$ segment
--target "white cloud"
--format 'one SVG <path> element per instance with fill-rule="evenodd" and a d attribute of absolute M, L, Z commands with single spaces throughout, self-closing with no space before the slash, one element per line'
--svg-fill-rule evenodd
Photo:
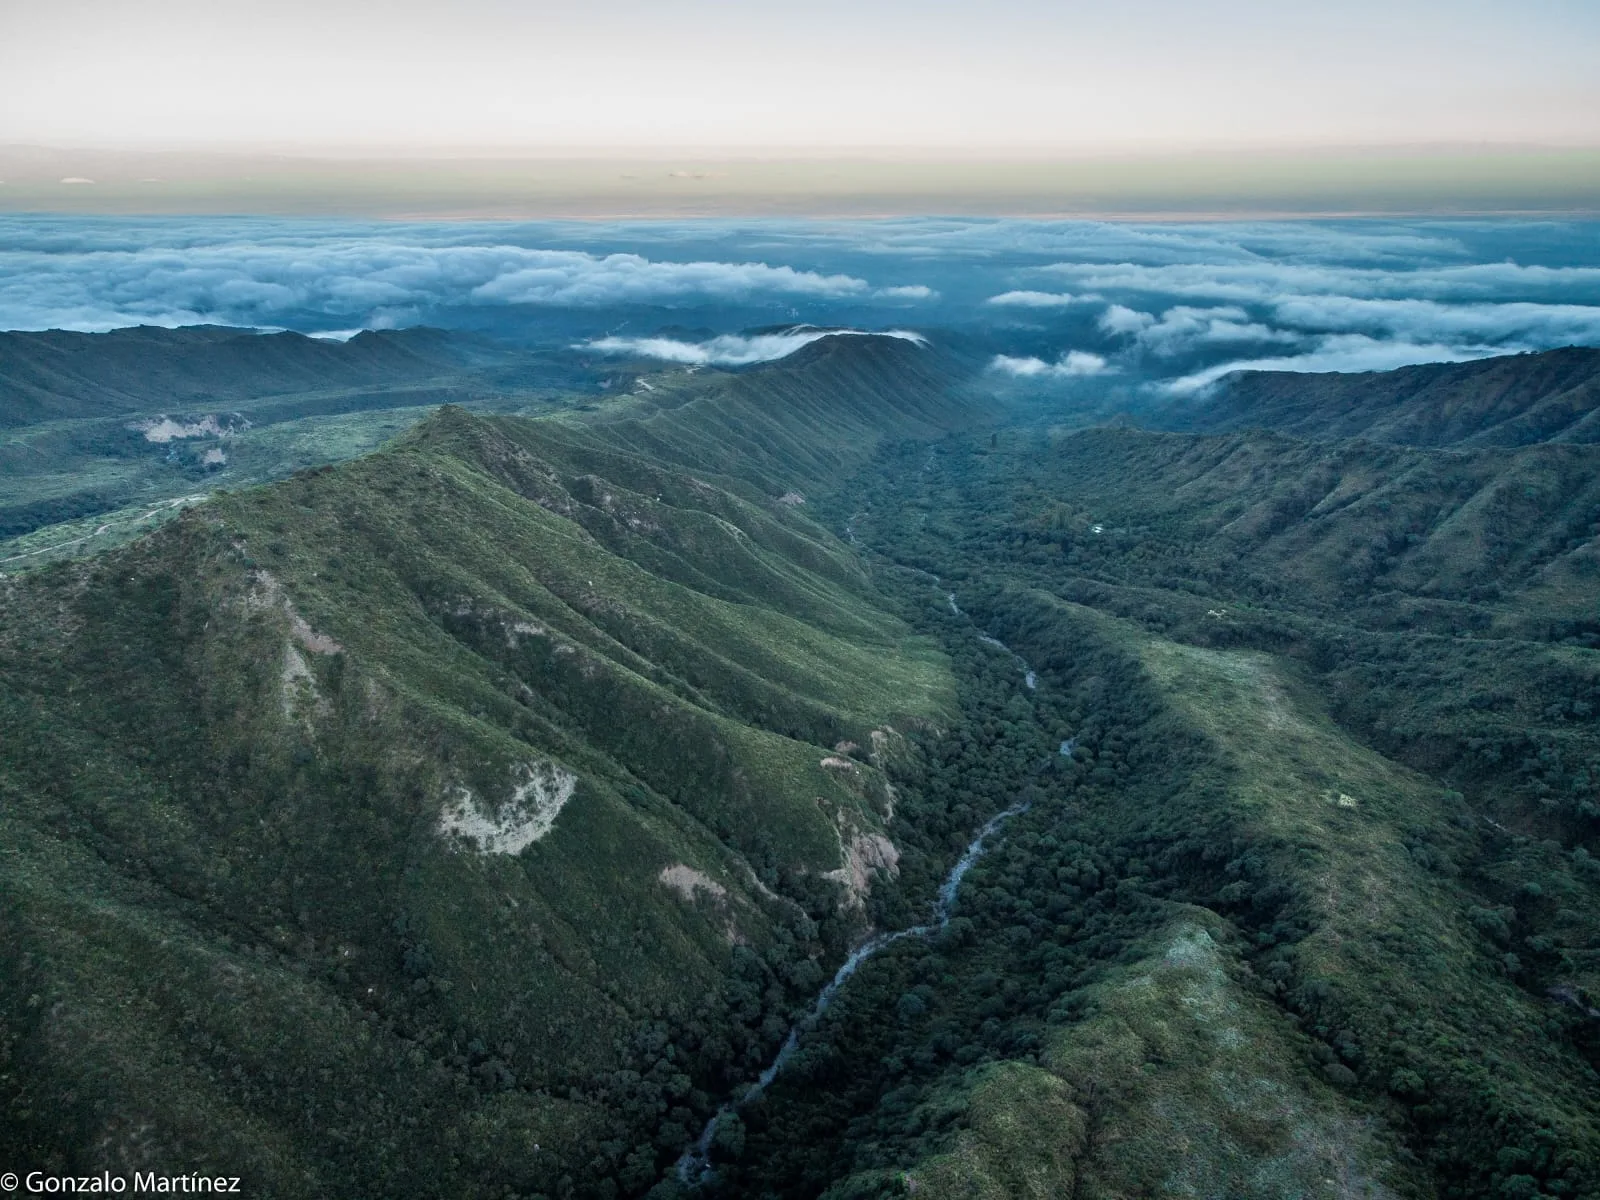
<path fill-rule="evenodd" d="M 1087 288 L 1242 302 L 1269 302 L 1294 295 L 1335 295 L 1469 301 L 1534 298 L 1551 300 L 1593 295 L 1600 287 L 1600 267 L 1560 267 L 1526 266 L 1511 262 L 1422 267 L 1408 270 L 1261 260 L 1250 262 L 1214 262 L 1153 265 L 1130 262 L 1112 263 L 1060 262 L 1039 269 Z"/>
<path fill-rule="evenodd" d="M 1195 388 L 1245 363 L 1281 369 L 1345 369 L 1600 341 L 1600 258 L 1587 225 L 1553 222 L 1312 222 L 1163 225 L 938 218 L 881 221 L 472 224 L 384 224 L 231 218 L 196 220 L 0 217 L 0 327 L 104 329 L 139 323 L 174 325 L 204 322 L 320 331 L 325 336 L 425 321 L 504 328 L 482 309 L 527 304 L 576 315 L 527 323 L 532 337 L 573 341 L 601 328 L 649 329 L 657 318 L 622 326 L 607 306 L 722 307 L 683 320 L 716 328 L 783 320 L 887 325 L 911 321 L 913 306 L 941 301 L 940 318 L 1003 350 L 1016 327 L 1061 316 L 1099 319 L 1075 356 L 1000 357 L 993 370 L 1022 378 L 1057 379 L 1117 371 Z M 648 354 L 666 361 L 737 364 L 779 357 L 822 334 L 794 329 L 752 338 L 610 338 L 596 352 Z M 893 277 L 927 282 L 881 287 L 872 264 L 897 255 Z"/>
<path fill-rule="evenodd" d="M 1257 263 L 1272 259 L 1309 262 L 1396 264 L 1462 260 L 1469 251 L 1452 232 L 1392 226 L 1343 227 L 1301 222 L 1235 222 L 1163 226 L 1091 221 L 1043 221 L 905 217 L 866 225 L 830 224 L 807 231 L 805 238 L 871 254 L 975 259 L 1001 254 L 1059 257 L 1081 263 Z"/>
<path fill-rule="evenodd" d="M 1489 264 L 1440 272 L 1372 272 L 1266 263 L 1240 269 L 1220 265 L 1209 268 L 1148 268 L 1118 265 L 1115 277 L 1085 267 L 1080 278 L 1105 286 L 1139 285 L 1173 294 L 1233 299 L 1236 303 L 1205 306 L 1178 304 L 1155 314 L 1121 304 L 1110 305 L 1097 321 L 1102 333 L 1126 338 L 1131 346 L 1160 358 L 1179 358 L 1216 347 L 1251 343 L 1295 348 L 1319 355 L 1330 353 L 1328 335 L 1361 335 L 1361 361 L 1425 361 L 1575 344 L 1600 344 L 1600 305 L 1507 299 L 1501 302 L 1446 300 L 1423 296 L 1355 294 L 1325 290 L 1336 286 L 1393 292 L 1411 286 L 1442 290 L 1472 288 L 1494 293 L 1498 281 L 1574 286 L 1588 282 L 1586 297 L 1600 291 L 1600 268 L 1524 268 L 1511 264 Z M 1225 367 L 1184 375 L 1177 386 L 1202 386 Z"/>
<path fill-rule="evenodd" d="M 1097 323 L 1100 329 L 1109 334 L 1118 335 L 1137 334 L 1155 324 L 1157 319 L 1153 314 L 1137 310 L 1118 304 L 1111 304 L 1100 317 Z"/>
<path fill-rule="evenodd" d="M 1420 363 L 1465 361 L 1505 353 L 1504 348 L 1386 341 L 1359 334 L 1344 334 L 1325 337 L 1315 350 L 1302 355 L 1234 361 L 1209 367 L 1159 385 L 1159 390 L 1178 396 L 1193 395 L 1211 386 L 1227 375 L 1242 371 L 1341 372 L 1381 371 Z"/>
<path fill-rule="evenodd" d="M 161 226 L 159 242 L 93 228 L 88 236 L 31 230 L 20 217 L 0 224 L 0 328 L 105 330 L 134 324 L 178 325 L 208 322 L 249 326 L 281 323 L 284 317 L 323 317 L 336 327 L 404 323 L 438 307 L 523 304 L 571 307 L 744 301 L 764 297 L 817 301 L 870 298 L 874 289 L 860 278 L 759 262 L 660 261 L 633 254 L 597 255 L 575 250 L 534 249 L 504 244 L 432 245 L 394 233 L 358 237 L 284 222 L 205 227 L 190 240 Z M 899 291 L 901 299 L 926 298 L 919 292 Z"/>
<path fill-rule="evenodd" d="M 1155 321 L 1141 321 L 1133 336 L 1138 345 L 1161 357 L 1176 357 L 1204 347 L 1242 343 L 1303 345 L 1309 340 L 1306 334 L 1277 329 L 1258 322 L 1251 322 L 1245 310 L 1231 306 L 1208 308 L 1177 306 L 1167 310 Z M 1133 313 L 1134 318 L 1147 318 L 1149 314 Z"/>
<path fill-rule="evenodd" d="M 591 306 L 696 295 L 719 299 L 742 299 L 763 291 L 793 296 L 835 298 L 860 295 L 871 290 L 865 281 L 843 274 L 828 275 L 759 263 L 695 262 L 681 263 L 653 261 L 634 254 L 613 254 L 602 258 L 576 251 L 523 251 L 517 256 L 527 264 L 499 272 L 470 291 L 469 298 L 475 302 Z"/>
<path fill-rule="evenodd" d="M 994 356 L 990 364 L 990 369 L 1021 378 L 1042 378 L 1083 377 L 1109 373 L 1113 370 L 1104 357 L 1089 352 L 1073 350 L 1067 352 L 1054 363 L 1035 357 Z"/>
<path fill-rule="evenodd" d="M 1544 345 L 1600 342 L 1600 306 L 1518 302 L 1449 305 L 1426 299 L 1367 299 L 1344 296 L 1284 298 L 1273 305 L 1274 314 L 1282 323 L 1314 330 L 1361 330 L 1387 332 L 1413 339 L 1472 339 L 1497 342 L 1530 339 Z"/>
<path fill-rule="evenodd" d="M 1066 307 L 1077 304 L 1097 302 L 1102 299 L 1099 295 L 1091 293 L 1086 294 L 1056 293 L 1022 290 L 1016 290 L 989 297 L 986 303 L 992 305 L 1037 308 L 1051 308 Z"/>
<path fill-rule="evenodd" d="M 614 336 L 593 340 L 574 347 L 606 354 L 629 355 L 685 364 L 735 366 L 777 360 L 821 339 L 834 336 L 876 336 L 907 340 L 920 345 L 927 344 L 922 335 L 907 330 L 867 331 L 849 329 L 827 330 L 803 327 L 778 333 L 750 335 L 722 335 L 697 343 L 662 337 L 627 338 Z"/>

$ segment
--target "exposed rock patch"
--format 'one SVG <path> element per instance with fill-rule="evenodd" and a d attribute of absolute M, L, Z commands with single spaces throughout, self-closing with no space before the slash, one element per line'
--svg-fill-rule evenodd
<path fill-rule="evenodd" d="M 847 893 L 846 905 L 859 908 L 863 906 L 865 897 L 870 891 L 874 871 L 883 870 L 891 877 L 898 877 L 899 851 L 887 837 L 876 833 L 857 833 L 846 841 L 841 835 L 841 850 L 844 863 L 840 868 L 824 873 L 822 877 L 840 883 Z"/>
<path fill-rule="evenodd" d="M 535 622 L 527 621 L 515 621 L 507 625 L 506 634 L 508 646 L 514 650 L 518 645 L 518 637 L 523 636 L 548 636 L 549 632 L 547 628 Z"/>
<path fill-rule="evenodd" d="M 297 644 L 312 653 L 328 655 L 341 653 L 344 649 L 338 642 L 326 635 L 315 632 L 297 611 L 285 599 L 285 610 L 289 618 L 291 636 Z"/>
<path fill-rule="evenodd" d="M 658 876 L 658 881 L 687 901 L 694 901 L 697 895 L 703 893 L 718 903 L 726 902 L 727 890 L 700 871 L 683 864 L 675 864 L 662 869 Z"/>
<path fill-rule="evenodd" d="M 305 654 L 330 655 L 343 653 L 343 646 L 332 638 L 313 629 L 296 609 L 277 578 L 268 571 L 256 571 L 251 578 L 251 586 L 242 599 L 241 606 L 246 613 L 280 613 L 286 626 L 279 672 L 279 694 L 283 715 L 289 720 L 323 714 L 327 706 L 317 688 L 315 675 Z"/>
<path fill-rule="evenodd" d="M 492 811 L 467 788 L 459 785 L 441 812 L 438 829 L 441 836 L 472 842 L 480 854 L 517 854 L 546 835 L 553 827 L 556 817 L 575 791 L 577 775 L 551 762 L 519 764 L 512 769 L 513 785 L 510 797 Z"/>
<path fill-rule="evenodd" d="M 126 428 L 141 433 L 150 443 L 165 444 L 177 440 L 206 437 L 235 437 L 243 430 L 250 428 L 252 422 L 235 414 L 220 420 L 216 414 L 208 414 L 194 421 L 180 421 L 164 415 L 159 418 L 133 422 Z"/>
<path fill-rule="evenodd" d="M 322 699 L 316 686 L 315 679 L 307 661 L 294 644 L 290 642 L 285 644 L 280 671 L 280 699 L 284 717 L 292 721 L 307 702 L 313 710 L 321 710 Z"/>

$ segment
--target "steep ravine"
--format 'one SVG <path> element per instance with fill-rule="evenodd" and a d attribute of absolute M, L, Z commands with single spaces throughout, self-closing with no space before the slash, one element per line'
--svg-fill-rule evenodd
<path fill-rule="evenodd" d="M 1030 809 L 1032 800 L 1022 799 L 990 817 L 970 840 L 939 886 L 929 921 L 899 929 L 873 933 L 854 948 L 823 988 L 806 1014 L 792 1025 L 777 1054 L 752 1085 L 718 1109 L 705 1124 L 699 1137 L 678 1161 L 676 1171 L 679 1181 L 692 1187 L 712 1181 L 715 1175 L 710 1152 L 720 1124 L 730 1115 L 764 1094 L 799 1049 L 801 1036 L 815 1027 L 836 996 L 863 964 L 884 949 L 906 939 L 926 937 L 941 932 L 949 926 L 964 878 L 988 847 L 989 840 L 1011 819 Z M 1027 661 L 989 633 L 974 628 L 976 641 L 1010 655 L 1020 668 L 1024 685 L 1030 692 L 1037 689 L 1037 675 Z M 953 615 L 965 617 L 954 592 L 946 594 L 949 608 Z"/>
<path fill-rule="evenodd" d="M 997 814 L 984 824 L 946 877 L 938 892 L 931 921 L 895 931 L 875 933 L 853 950 L 819 994 L 808 1014 L 792 1027 L 776 1057 L 741 1097 L 724 1105 L 707 1123 L 694 1145 L 680 1159 L 676 1171 L 684 1183 L 697 1184 L 707 1179 L 712 1169 L 709 1154 L 719 1123 L 739 1106 L 756 1098 L 768 1088 L 797 1050 L 802 1033 L 813 1027 L 842 987 L 871 956 L 903 939 L 927 936 L 947 928 L 963 878 L 985 850 L 987 840 L 1011 818 L 1027 810 L 1029 803 L 1021 802 Z"/>

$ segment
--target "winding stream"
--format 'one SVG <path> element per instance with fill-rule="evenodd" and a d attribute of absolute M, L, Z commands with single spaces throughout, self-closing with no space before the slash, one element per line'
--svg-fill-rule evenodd
<path fill-rule="evenodd" d="M 1007 820 L 1026 811 L 1029 805 L 1022 803 L 996 814 L 979 830 L 939 888 L 932 921 L 904 929 L 874 935 L 854 950 L 819 994 L 809 1013 L 792 1027 L 785 1041 L 773 1060 L 741 1098 L 724 1105 L 708 1121 L 696 1143 L 678 1160 L 677 1171 L 680 1181 L 692 1185 L 703 1182 L 710 1171 L 709 1150 L 719 1124 L 723 1118 L 765 1091 L 797 1050 L 802 1033 L 814 1027 L 843 985 L 865 961 L 884 948 L 903 939 L 926 936 L 944 929 L 948 924 L 962 879 L 984 851 L 986 841 Z"/>
<path fill-rule="evenodd" d="M 939 888 L 931 921 L 899 930 L 875 934 L 853 950 L 815 1000 L 810 1011 L 792 1027 L 774 1059 L 742 1096 L 723 1105 L 707 1122 L 695 1144 L 682 1155 L 676 1166 L 680 1181 L 692 1187 L 705 1181 L 712 1171 L 708 1153 L 720 1122 L 744 1104 L 763 1094 L 798 1049 L 801 1034 L 814 1027 L 846 981 L 873 955 L 899 940 L 930 935 L 947 927 L 962 879 L 984 851 L 986 840 L 1011 818 L 1027 810 L 1028 803 L 1019 803 L 991 817 L 972 839 Z M 1038 678 L 1027 662 L 999 640 L 979 630 L 979 641 L 1009 653 L 1024 671 L 1024 685 L 1034 691 Z M 946 594 L 951 613 L 964 616 L 953 592 Z M 1063 743 L 1062 754 L 1070 753 L 1070 743 Z M 938 576 L 929 576 L 938 584 Z M 853 530 L 848 530 L 854 543 Z"/>
<path fill-rule="evenodd" d="M 1024 684 L 1030 690 L 1037 690 L 1037 676 L 1025 659 L 1018 655 L 1000 640 L 985 633 L 980 633 L 978 637 L 979 641 L 990 646 L 1001 650 L 1009 654 L 1024 672 Z M 954 604 L 953 595 L 950 603 Z"/>

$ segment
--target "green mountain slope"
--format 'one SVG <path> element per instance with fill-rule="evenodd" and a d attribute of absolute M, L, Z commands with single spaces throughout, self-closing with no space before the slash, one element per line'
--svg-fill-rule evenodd
<path fill-rule="evenodd" d="M 1594 630 L 1595 535 L 1600 527 L 1600 452 L 1592 446 L 1544 445 L 1513 449 L 1440 452 L 1347 442 L 1324 444 L 1253 432 L 1205 438 L 1105 429 L 1058 439 L 1048 478 L 1031 483 L 1040 501 L 1029 516 L 1027 535 L 1037 548 L 1087 564 L 1114 564 L 1117 575 L 1221 597 L 1249 597 L 1393 628 L 1446 632 L 1528 632 L 1537 637 L 1588 639 Z"/>
<path fill-rule="evenodd" d="M 296 470 L 368 452 L 446 401 L 486 411 L 545 411 L 570 390 L 593 390 L 601 375 L 570 354 L 523 352 L 461 334 L 423 328 L 361 333 L 344 342 L 217 327 L 124 329 L 102 334 L 0 332 L 0 336 L 0 570 L 97 552 L 147 530 L 208 491 L 283 478 Z"/>
<path fill-rule="evenodd" d="M 562 421 L 475 417 L 448 407 L 381 454 L 214 500 L 126 550 L 5 581 L 0 649 L 0 785 L 6 1156 L 77 1170 L 245 1166 L 263 1194 L 326 1194 L 359 1179 L 362 1192 L 482 1195 L 488 1189 L 596 1194 L 653 1180 L 731 1083 L 759 1069 L 828 961 L 860 925 L 873 883 L 895 874 L 893 797 L 881 770 L 908 729 L 954 717 L 949 671 L 937 649 L 888 613 L 852 554 L 806 518 L 792 490 L 869 454 L 873 436 L 928 434 L 965 419 L 960 405 L 917 389 L 920 350 L 860 346 L 759 372 L 651 412 Z M 766 400 L 760 447 L 724 439 L 730 407 Z M 633 453 L 627 446 L 671 442 L 695 467 Z"/>
<path fill-rule="evenodd" d="M 175 328 L 136 327 L 98 335 L 63 331 L 0 332 L 0 425 L 13 427 L 45 421 L 167 409 L 212 408 L 267 395 L 410 382 L 458 372 L 466 362 L 450 335 L 438 330 L 364 331 L 344 342 L 320 340 L 289 332 L 268 334 L 217 326 Z"/>
<path fill-rule="evenodd" d="M 1222 432 L 1264 427 L 1303 437 L 1324 439 L 1358 437 L 1381 442 L 1425 446 L 1518 446 L 1548 441 L 1587 443 L 1600 442 L 1600 349 L 1570 347 L 1546 352 L 1484 359 L 1465 363 L 1420 365 L 1382 372 L 1311 374 L 1283 372 L 1242 372 L 1228 377 L 1204 400 L 1176 405 L 1158 419 L 1162 427 L 1197 432 Z"/>
<path fill-rule="evenodd" d="M 1038 799 L 974 878 L 963 912 L 978 936 L 863 972 L 860 993 L 888 1018 L 878 1041 L 833 1026 L 818 1032 L 815 1072 L 748 1122 L 762 1154 L 809 1121 L 831 1123 L 830 1196 L 893 1194 L 913 1182 L 932 1195 L 1590 1195 L 1600 1184 L 1598 906 L 1600 899 L 1600 663 L 1590 635 L 1597 593 L 1579 565 L 1596 545 L 1592 448 L 1564 445 L 1466 453 L 1300 442 L 1269 433 L 1198 437 L 1117 429 L 1043 436 L 1028 430 L 926 450 L 888 449 L 850 502 L 861 542 L 922 573 L 925 620 L 970 640 L 976 624 L 1032 664 L 1039 690 L 1003 692 L 965 729 L 994 745 L 1023 745 L 1009 778 Z M 932 758 L 933 783 L 955 789 L 982 767 Z M 784 1195 L 816 1194 L 795 1182 L 818 1169 L 821 1152 L 783 1169 Z M 853 1073 L 843 1064 L 871 1052 L 903 1073 Z"/>

